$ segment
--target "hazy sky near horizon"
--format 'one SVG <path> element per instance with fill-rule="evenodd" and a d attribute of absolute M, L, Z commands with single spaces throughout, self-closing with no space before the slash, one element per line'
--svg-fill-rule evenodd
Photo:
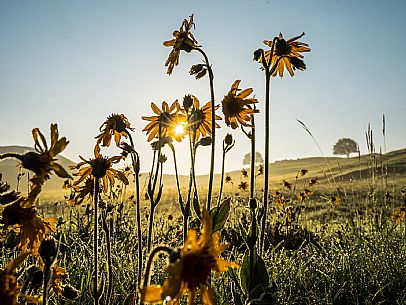
<path fill-rule="evenodd" d="M 386 115 L 387 151 L 406 147 L 406 105 L 404 63 L 403 58 L 406 53 L 406 1 L 343 0 L 277 1 L 271 0 L 201 1 L 193 0 L 183 1 L 65 0 L 14 1 L 1 0 L 0 7 L 0 146 L 17 145 L 32 146 L 31 129 L 38 126 L 49 139 L 49 125 L 54 122 L 58 123 L 61 136 L 67 137 L 71 142 L 63 154 L 74 161 L 78 161 L 78 156 L 91 157 L 99 127 L 110 113 L 125 113 L 135 129 L 134 139 L 142 161 L 142 171 L 149 171 L 152 155 L 143 128 L 148 123 L 140 119 L 142 115 L 153 115 L 149 104 L 153 101 L 160 105 L 163 100 L 171 103 L 189 93 L 196 95 L 203 104 L 209 100 L 208 78 L 196 80 L 188 74 L 190 65 L 201 62 L 201 55 L 182 53 L 172 75 L 167 75 L 164 64 L 171 49 L 162 45 L 191 13 L 195 15 L 196 28 L 193 33 L 208 55 L 215 74 L 215 94 L 217 103 L 221 102 L 234 80 L 241 79 L 241 88 L 253 87 L 261 112 L 257 117 L 258 150 L 263 153 L 264 74 L 252 59 L 253 51 L 263 46 L 263 39 L 270 40 L 281 32 L 288 38 L 306 32 L 301 41 L 308 43 L 313 51 L 304 54 L 308 70 L 297 72 L 295 77 L 273 78 L 271 86 L 271 161 L 320 155 L 317 146 L 295 119 L 300 119 L 308 126 L 326 156 L 332 155 L 332 147 L 339 138 L 348 137 L 358 141 L 362 153 L 366 153 L 365 132 L 370 122 L 377 147 L 383 146 L 382 127 L 382 114 Z M 236 144 L 227 157 L 226 170 L 241 168 L 243 155 L 249 151 L 249 142 L 239 129 L 234 131 L 226 127 L 223 119 L 217 138 L 216 171 L 220 170 L 221 140 L 228 131 L 236 138 Z M 209 173 L 210 148 L 202 148 L 198 153 L 197 173 Z M 188 173 L 188 153 L 185 145 L 179 144 L 177 148 L 181 173 Z M 168 150 L 167 172 L 172 172 L 174 166 Z M 102 152 L 110 154 L 117 151 L 111 148 Z"/>

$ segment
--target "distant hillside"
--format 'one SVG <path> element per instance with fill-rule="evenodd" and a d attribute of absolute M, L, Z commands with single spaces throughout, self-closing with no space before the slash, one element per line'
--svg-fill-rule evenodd
<path fill-rule="evenodd" d="M 318 177 L 322 184 L 326 185 L 334 178 L 337 182 L 346 183 L 352 180 L 363 181 L 367 180 L 370 176 L 369 163 L 369 155 L 364 155 L 359 158 L 357 157 L 348 158 L 329 157 L 325 159 L 321 157 L 301 158 L 303 159 L 277 161 L 270 164 L 270 170 L 271 188 L 279 188 L 283 180 L 293 182 L 298 172 L 302 169 L 306 169 L 310 172 L 305 177 L 312 178 Z M 387 167 L 389 177 L 392 181 L 396 181 L 398 185 L 405 187 L 406 181 L 406 148 L 401 150 L 393 151 L 381 156 L 376 154 L 377 168 L 377 175 L 382 174 L 382 164 Z M 0 161 L 0 171 L 3 181 L 8 181 L 15 189 L 17 182 L 17 176 L 19 172 L 19 161 L 12 159 L 9 159 Z M 44 190 L 55 192 L 60 191 L 64 180 L 52 174 L 50 181 L 45 184 Z M 250 180 L 242 178 L 241 169 L 226 173 L 232 178 L 233 183 L 225 186 L 226 189 L 236 188 L 242 180 L 248 181 Z M 14 146 L 0 146 L 0 154 L 8 152 L 23 153 L 34 149 L 28 147 Z M 175 176 L 166 174 L 163 177 L 163 182 L 166 190 L 175 189 L 176 185 Z M 197 184 L 203 189 L 207 187 L 208 183 L 208 175 L 197 176 Z M 62 156 L 58 156 L 58 162 L 66 169 L 75 163 Z M 22 170 L 25 174 L 20 182 L 20 190 L 24 192 L 27 188 L 27 183 L 28 171 Z M 180 182 L 182 189 L 187 189 L 189 176 L 180 176 Z M 263 175 L 257 177 L 257 190 L 262 189 Z M 220 183 L 220 174 L 216 174 L 214 178 L 214 184 L 217 188 Z M 141 177 L 141 186 L 145 184 L 148 174 L 144 172 Z M 129 189 L 133 190 L 132 184 Z"/>

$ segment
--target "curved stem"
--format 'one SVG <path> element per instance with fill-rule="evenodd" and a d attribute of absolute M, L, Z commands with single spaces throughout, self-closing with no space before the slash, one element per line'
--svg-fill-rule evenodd
<path fill-rule="evenodd" d="M 23 157 L 23 156 L 19 154 L 15 153 L 6 153 L 1 155 L 0 156 L 0 160 L 8 158 L 15 158 L 21 161 L 22 163 Z"/>
<path fill-rule="evenodd" d="M 215 144 L 216 125 L 215 120 L 215 107 L 214 86 L 213 82 L 214 78 L 214 75 L 212 70 L 207 56 L 203 50 L 199 48 L 195 49 L 200 52 L 203 56 L 205 60 L 208 72 L 209 78 L 210 89 L 211 101 L 211 112 L 212 120 L 211 124 L 212 130 L 212 137 L 211 156 L 210 171 L 208 191 L 207 206 L 207 210 L 210 211 L 213 185 L 214 171 Z"/>
<path fill-rule="evenodd" d="M 160 252 L 166 252 L 169 256 L 173 251 L 170 247 L 164 246 L 159 246 L 155 248 L 154 248 L 150 254 L 146 265 L 146 270 L 145 270 L 143 286 L 140 290 L 142 291 L 144 287 L 145 287 L 148 285 L 149 281 L 151 268 L 153 260 L 156 254 L 157 254 Z M 141 301 L 141 305 L 145 304 L 144 303 L 144 300 L 142 295 Z"/>
<path fill-rule="evenodd" d="M 94 290 L 92 294 L 94 301 L 94 305 L 98 305 L 99 303 L 99 299 L 100 297 L 98 289 L 98 211 L 99 189 L 99 178 L 95 177 L 94 180 L 94 192 L 93 196 L 94 206 L 94 242 L 93 246 L 94 264 L 94 272 L 93 270 L 94 276 L 93 280 L 94 282 Z"/>

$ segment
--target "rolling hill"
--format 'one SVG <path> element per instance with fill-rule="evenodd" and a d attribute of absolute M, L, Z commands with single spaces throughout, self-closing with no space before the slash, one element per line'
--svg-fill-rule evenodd
<path fill-rule="evenodd" d="M 322 185 L 330 182 L 345 183 L 356 180 L 359 181 L 366 181 L 371 175 L 371 156 L 367 155 L 363 155 L 359 157 L 346 158 L 326 157 L 328 158 L 316 157 L 277 161 L 270 164 L 270 168 L 271 188 L 279 188 L 284 180 L 293 182 L 298 172 L 302 169 L 308 169 L 307 177 L 312 178 L 318 177 Z M 376 172 L 377 176 L 382 175 L 386 167 L 390 180 L 403 188 L 406 181 L 406 149 L 403 149 L 390 152 L 384 155 L 375 155 L 376 167 Z M 19 189 L 23 192 L 27 190 L 28 178 L 29 172 L 23 169 L 20 169 L 18 161 L 13 159 L 0 160 L 0 174 L 2 174 L 2 180 L 9 182 L 15 189 L 17 184 L 17 176 L 20 171 L 24 174 L 20 182 Z M 50 179 L 45 185 L 44 192 L 56 192 L 60 191 L 64 180 L 53 174 Z M 0 146 L 0 155 L 7 152 L 22 153 L 33 150 L 32 148 L 19 146 Z M 249 179 L 243 178 L 240 169 L 226 173 L 230 176 L 233 182 L 233 187 L 237 187 L 240 182 L 244 180 L 249 181 Z M 173 175 L 165 174 L 163 177 L 163 182 L 166 190 L 176 189 L 176 181 Z M 202 189 L 207 187 L 208 179 L 208 175 L 197 176 L 197 183 Z M 58 162 L 66 169 L 75 163 L 62 156 L 58 156 Z M 180 176 L 180 183 L 183 189 L 187 188 L 189 176 Z M 263 182 L 263 175 L 257 177 L 257 189 L 259 190 Z M 216 174 L 214 178 L 214 185 L 219 187 L 220 181 L 220 174 Z M 149 174 L 145 173 L 141 175 L 141 185 L 143 185 Z"/>

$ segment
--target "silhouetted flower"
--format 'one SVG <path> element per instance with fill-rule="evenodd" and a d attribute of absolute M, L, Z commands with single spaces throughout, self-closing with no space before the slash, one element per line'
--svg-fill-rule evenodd
<path fill-rule="evenodd" d="M 239 123 L 244 126 L 249 127 L 253 127 L 250 124 L 251 119 L 251 115 L 259 112 L 259 110 L 248 108 L 247 106 L 254 104 L 258 102 L 255 98 L 247 98 L 254 90 L 251 88 L 246 89 L 237 94 L 240 89 L 238 89 L 239 83 L 240 85 L 240 80 L 236 80 L 231 87 L 231 89 L 228 93 L 224 98 L 222 102 L 222 109 L 225 119 L 227 126 L 231 126 L 231 128 L 236 129 Z"/>
<path fill-rule="evenodd" d="M 167 47 L 173 47 L 173 48 L 164 66 L 168 66 L 167 74 L 171 74 L 175 65 L 176 67 L 179 63 L 180 50 L 190 53 L 193 49 L 198 47 L 198 44 L 193 35 L 190 31 L 194 25 L 193 20 L 193 13 L 188 20 L 184 19 L 180 27 L 180 29 L 173 32 L 174 39 L 164 42 L 163 45 Z"/>
<path fill-rule="evenodd" d="M 204 305 L 210 305 L 214 304 L 213 293 L 209 283 L 212 269 L 218 273 L 226 272 L 230 267 L 239 267 L 239 264 L 226 261 L 217 256 L 226 249 L 228 245 L 220 244 L 220 235 L 218 232 L 212 233 L 212 226 L 209 213 L 203 209 L 203 227 L 201 236 L 198 239 L 196 230 L 190 229 L 181 252 L 172 259 L 166 269 L 169 275 L 162 286 L 151 286 L 143 287 L 141 293 L 143 301 L 147 303 L 160 303 L 167 300 L 167 304 L 177 304 L 187 290 L 188 294 L 188 304 L 194 304 L 195 297 L 198 289 L 200 290 L 201 303 Z"/>
<path fill-rule="evenodd" d="M 274 47 L 274 52 L 272 58 L 272 65 L 278 64 L 274 72 L 273 71 L 273 76 L 280 75 L 278 76 L 283 77 L 283 73 L 285 68 L 286 68 L 291 76 L 294 76 L 294 70 L 305 70 L 306 66 L 303 61 L 304 56 L 300 53 L 304 52 L 308 52 L 311 50 L 308 46 L 308 44 L 296 41 L 305 35 L 305 33 L 287 40 L 284 39 L 282 34 L 280 33 L 279 37 Z M 265 51 L 265 59 L 269 62 L 271 50 L 267 50 L 269 51 Z M 264 44 L 265 44 L 272 48 L 273 42 L 272 40 L 264 40 Z"/>
<path fill-rule="evenodd" d="M 97 144 L 103 143 L 102 146 L 110 146 L 111 140 L 113 136 L 117 146 L 119 146 L 122 136 L 126 138 L 128 137 L 128 130 L 134 130 L 130 127 L 130 123 L 124 114 L 113 114 L 108 116 L 107 120 L 100 126 L 100 133 L 97 137 Z"/>
<path fill-rule="evenodd" d="M 172 104 L 170 108 L 166 102 L 162 102 L 162 110 L 157 107 L 155 103 L 151 103 L 151 107 L 153 111 L 156 115 L 148 117 L 144 116 L 143 115 L 142 119 L 151 122 L 142 130 L 147 132 L 148 138 L 147 140 L 150 141 L 156 137 L 161 138 L 167 136 L 180 141 L 184 136 L 183 132 L 178 134 L 176 127 L 180 124 L 186 124 L 186 118 L 184 114 L 182 114 L 180 106 L 177 100 Z"/>

